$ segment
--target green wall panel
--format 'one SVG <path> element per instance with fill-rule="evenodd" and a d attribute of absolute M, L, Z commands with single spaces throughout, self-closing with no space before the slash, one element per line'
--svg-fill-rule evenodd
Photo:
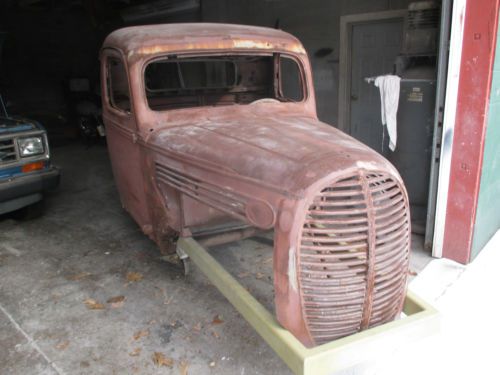
<path fill-rule="evenodd" d="M 475 257 L 493 235 L 500 227 L 500 33 L 497 33 L 497 42 L 490 100 L 485 141 L 485 146 L 483 158 L 483 164 L 477 210 L 473 238 L 471 258 Z"/>

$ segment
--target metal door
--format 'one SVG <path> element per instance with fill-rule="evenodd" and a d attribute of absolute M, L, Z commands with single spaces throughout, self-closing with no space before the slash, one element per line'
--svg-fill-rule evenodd
<path fill-rule="evenodd" d="M 351 69 L 350 112 L 350 134 L 375 150 L 383 154 L 384 149 L 382 145 L 383 137 L 383 127 L 381 122 L 380 93 L 373 83 L 369 84 L 363 79 L 380 75 L 393 73 L 395 58 L 400 54 L 403 32 L 403 19 L 393 19 L 385 21 L 380 21 L 353 25 L 351 36 L 352 40 L 351 59 L 352 65 Z"/>
<path fill-rule="evenodd" d="M 101 59 L 101 84 L 103 88 L 103 118 L 106 126 L 107 142 L 114 176 L 122 205 L 132 216 L 141 227 L 149 223 L 149 214 L 145 195 L 142 151 L 138 141 L 139 137 L 137 131 L 134 111 L 130 94 L 127 66 L 121 54 L 113 50 L 104 50 Z M 112 69 L 116 69 L 116 74 L 112 73 Z"/>

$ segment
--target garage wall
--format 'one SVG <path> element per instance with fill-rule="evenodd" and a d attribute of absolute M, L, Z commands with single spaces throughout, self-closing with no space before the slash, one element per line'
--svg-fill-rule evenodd
<path fill-rule="evenodd" d="M 500 201 L 499 197 L 500 187 L 500 154 L 499 150 L 500 140 L 500 33 L 500 29 L 497 33 L 497 38 L 496 51 L 489 105 L 487 126 L 481 178 L 473 240 L 471 257 L 474 258 L 494 234 L 500 227 Z"/>
<path fill-rule="evenodd" d="M 64 105 L 61 91 L 62 81 L 69 76 L 83 76 L 91 72 L 97 77 L 96 65 L 99 39 L 87 16 L 82 10 L 73 8 L 69 6 L 46 10 L 28 10 L 15 7 L 7 8 L 4 4 L 0 10 L 0 29 L 6 32 L 6 39 L 4 49 L 0 82 L 5 97 L 19 104 L 23 109 L 44 108 L 60 113 Z"/>
<path fill-rule="evenodd" d="M 104 39 L 111 31 L 127 25 L 151 23 L 190 22 L 199 20 L 199 10 L 196 6 L 196 0 L 192 0 L 193 9 L 172 14 L 151 11 L 151 7 L 163 5 L 156 2 L 150 7 L 138 1 L 131 5 L 121 1 L 32 1 L 0 0 L 0 91 L 9 105 L 9 112 L 39 121 L 47 128 L 52 144 L 63 142 L 76 136 L 77 129 L 73 121 L 72 104 L 68 92 L 68 78 L 88 78 L 93 90 L 99 91 L 99 71 L 98 54 Z M 174 6 L 184 0 L 177 0 L 176 4 L 169 3 Z"/>
<path fill-rule="evenodd" d="M 321 120 L 336 125 L 338 116 L 339 57 L 340 41 L 340 17 L 345 15 L 365 13 L 399 9 L 406 9 L 412 1 L 408 0 L 339 0 L 335 1 L 315 0 L 242 0 L 238 1 L 226 0 L 203 0 L 202 5 L 202 21 L 207 22 L 222 22 L 274 27 L 279 19 L 279 28 L 291 33 L 300 39 L 308 52 L 313 67 L 318 115 Z M 315 53 L 321 48 L 330 48 L 334 51 L 325 57 L 316 57 Z"/>

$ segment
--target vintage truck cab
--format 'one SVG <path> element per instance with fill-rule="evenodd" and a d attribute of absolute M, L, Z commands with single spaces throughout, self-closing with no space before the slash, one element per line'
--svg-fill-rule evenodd
<path fill-rule="evenodd" d="M 208 246 L 253 235 L 258 231 L 274 231 L 273 259 L 276 315 L 280 323 L 308 347 L 318 345 L 397 318 L 401 312 L 406 288 L 410 240 L 410 225 L 407 194 L 398 172 L 383 157 L 359 142 L 317 118 L 311 67 L 305 50 L 296 38 L 280 30 L 246 26 L 198 23 L 130 27 L 115 31 L 106 38 L 101 51 L 103 113 L 113 171 L 122 204 L 143 230 L 166 252 L 173 251 L 178 237 L 195 237 Z"/>
<path fill-rule="evenodd" d="M 21 218 L 30 218 L 40 215 L 43 211 L 43 203 L 44 193 L 57 187 L 59 183 L 60 170 L 51 164 L 49 146 L 46 132 L 42 125 L 35 121 L 9 116 L 0 97 L 0 214 L 16 211 Z"/>

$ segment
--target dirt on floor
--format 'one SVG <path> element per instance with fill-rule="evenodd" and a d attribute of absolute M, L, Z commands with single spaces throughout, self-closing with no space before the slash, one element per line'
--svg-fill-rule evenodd
<path fill-rule="evenodd" d="M 105 146 L 95 145 L 88 149 L 78 143 L 53 149 L 54 163 L 62 168 L 61 187 L 48 196 L 45 216 L 35 220 L 20 223 L 8 215 L 0 216 L 0 352 L 0 374 L 219 374 L 291 374 L 290 370 L 198 270 L 194 266 L 189 276 L 185 277 L 182 268 L 164 261 L 156 247 L 141 231 L 121 206 L 113 180 Z M 272 264 L 272 248 L 268 239 L 255 238 L 211 249 L 211 253 L 269 309 L 273 309 Z M 412 259 L 412 272 L 417 273 L 431 259 L 421 250 Z"/>

